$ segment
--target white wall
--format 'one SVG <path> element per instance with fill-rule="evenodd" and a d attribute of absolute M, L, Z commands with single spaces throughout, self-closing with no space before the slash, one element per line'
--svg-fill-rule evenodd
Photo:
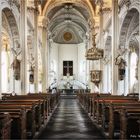
<path fill-rule="evenodd" d="M 108 74 L 108 70 L 106 69 L 108 69 L 107 65 L 104 65 L 103 74 L 103 93 L 107 93 L 108 91 L 108 80 L 109 82 L 108 76 L 109 78 Z"/>
<path fill-rule="evenodd" d="M 57 79 L 58 81 L 58 65 L 59 61 L 58 54 L 59 47 L 58 49 L 58 44 L 54 43 L 51 43 L 51 47 L 48 49 L 50 49 L 49 52 L 50 53 L 49 56 L 50 54 L 49 62 L 50 60 L 49 65 L 49 83 L 53 83 L 54 79 Z"/>
<path fill-rule="evenodd" d="M 60 44 L 62 45 L 58 45 L 59 51 L 58 49 L 59 61 L 59 67 L 58 65 L 59 69 L 59 78 L 61 78 L 63 74 L 63 61 L 73 61 L 73 74 L 77 80 L 78 72 L 78 45 L 74 44 Z"/>
<path fill-rule="evenodd" d="M 77 44 L 58 44 L 53 42 L 50 46 L 49 57 L 49 76 L 49 85 L 54 82 L 55 77 L 59 83 L 60 82 L 62 78 L 66 78 L 67 77 L 63 77 L 63 61 L 73 61 L 73 72 L 74 78 L 82 83 L 86 83 L 86 67 L 85 50 L 85 43 Z"/>
<path fill-rule="evenodd" d="M 85 47 L 85 43 L 82 43 L 78 45 L 78 80 L 83 83 L 87 83 L 86 74 L 87 74 L 86 69 L 86 64 L 85 51 L 86 51 Z"/>

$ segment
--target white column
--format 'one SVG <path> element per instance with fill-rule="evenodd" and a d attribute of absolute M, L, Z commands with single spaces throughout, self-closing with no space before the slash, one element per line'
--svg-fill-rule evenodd
<path fill-rule="evenodd" d="M 130 73 L 129 75 L 130 71 L 130 65 L 129 61 L 130 61 L 129 58 L 130 57 L 129 54 L 131 52 L 128 51 L 125 55 L 125 60 L 128 60 L 128 61 L 125 74 L 124 85 L 124 95 L 127 95 L 130 91 L 130 85 L 129 87 L 130 83 Z M 130 48 L 128 46 L 125 48 Z"/>
<path fill-rule="evenodd" d="M 99 34 L 100 40 L 99 39 L 100 44 L 100 48 L 103 49 L 103 10 L 101 5 L 99 14 L 100 18 L 100 36 Z M 102 87 L 104 86 L 103 83 L 104 80 L 103 79 L 104 76 L 103 75 L 104 74 L 103 69 L 103 63 L 101 58 L 100 61 L 100 70 L 102 71 L 102 79 L 99 86 L 99 92 L 102 93 L 104 88 Z"/>
<path fill-rule="evenodd" d="M 90 77 L 89 72 L 90 74 L 89 67 L 89 60 L 86 59 L 86 84 L 87 84 L 89 89 L 90 89 L 90 85 L 89 81 Z M 85 47 L 86 53 L 89 48 L 89 35 L 87 36 L 86 45 L 86 49 Z"/>
<path fill-rule="evenodd" d="M 86 64 L 85 69 L 85 83 L 88 84 L 87 81 L 88 81 L 87 77 L 88 79 L 88 66 L 87 68 L 88 64 L 87 65 L 88 62 L 86 58 L 85 62 L 85 66 Z M 85 44 L 85 52 L 87 52 L 88 46 L 88 39 L 86 39 Z"/>
<path fill-rule="evenodd" d="M 53 42 L 53 40 L 51 39 L 49 31 L 47 29 L 46 43 L 46 45 L 47 49 L 46 47 L 47 51 L 46 54 L 47 52 L 47 80 L 48 84 L 47 82 L 47 88 L 49 88 L 50 83 L 49 79 L 50 81 L 49 73 L 51 65 L 51 57 Z M 57 68 L 56 77 L 58 83 L 59 78 L 58 80 L 58 70 Z M 58 59 L 59 59 L 59 58 L 58 57 Z"/>
<path fill-rule="evenodd" d="M 48 89 L 48 71 L 47 73 L 48 67 L 48 59 L 47 61 L 48 57 L 47 49 L 48 51 L 47 46 L 47 22 L 45 18 L 43 16 L 41 28 L 42 28 L 42 67 L 43 71 L 42 82 L 42 92 L 46 92 L 46 89 Z"/>
<path fill-rule="evenodd" d="M 95 90 L 95 85 L 92 81 L 91 83 L 91 74 L 90 76 L 90 84 L 91 88 L 90 86 L 91 92 L 92 94 Z M 94 69 L 94 65 L 95 61 L 90 60 L 90 69 L 89 67 L 90 73 L 92 69 L 93 70 Z"/>
<path fill-rule="evenodd" d="M 94 62 L 90 60 L 88 60 L 89 62 L 89 84 L 90 92 L 93 93 L 94 91 L 94 87 L 95 89 L 93 82 L 91 82 L 91 75 L 90 74 L 92 69 L 93 71 L 94 66 Z M 92 41 L 92 36 L 93 32 L 92 34 L 93 30 L 91 26 L 91 30 L 89 34 L 89 48 L 93 47 L 92 45 L 93 39 Z"/>
<path fill-rule="evenodd" d="M 139 86 L 138 84 L 139 94 L 139 102 L 140 100 L 140 48 L 139 50 L 139 57 L 138 62 L 139 60 L 138 65 L 138 78 Z M 140 33 L 138 33 L 139 38 L 138 36 L 139 43 L 139 47 L 140 45 Z M 140 30 L 140 23 L 139 25 L 139 32 Z M 139 13 L 139 17 L 140 19 L 140 15 Z"/>
<path fill-rule="evenodd" d="M 113 91 L 111 91 L 113 95 L 118 94 L 117 91 L 118 93 L 117 89 L 118 91 L 118 68 L 115 64 L 116 52 L 117 52 L 118 44 L 118 18 L 119 20 L 118 15 L 118 0 L 112 0 L 112 81 L 111 86 L 112 86 L 111 90 Z"/>
<path fill-rule="evenodd" d="M 138 86 L 139 90 L 139 102 L 140 100 L 140 69 L 139 71 L 140 65 L 140 50 L 139 53 L 139 58 L 138 71 L 138 78 L 139 86 L 138 84 L 139 88 Z M 140 41 L 139 40 L 139 42 L 140 42 Z"/>
<path fill-rule="evenodd" d="M 1 58 L 2 44 L 2 10 L 0 6 L 0 95 L 2 91 L 2 87 L 1 78 L 2 78 L 1 73 L 2 72 L 1 69 L 1 63 L 2 59 Z M 1 94 L 0 97 L 1 99 Z"/>
<path fill-rule="evenodd" d="M 34 52 L 35 64 L 34 79 L 34 83 L 35 93 L 38 93 L 39 89 L 39 75 L 38 60 L 38 12 L 37 5 L 37 1 L 35 1 L 34 17 Z"/>
<path fill-rule="evenodd" d="M 21 11 L 20 15 L 21 13 L 20 18 L 20 43 L 22 52 L 21 55 L 22 53 L 21 68 L 21 94 L 26 94 L 27 90 L 26 91 L 27 87 L 27 69 L 26 65 L 27 63 L 26 56 L 27 52 L 26 54 L 27 50 L 27 1 L 25 0 L 20 0 L 20 13 Z"/>

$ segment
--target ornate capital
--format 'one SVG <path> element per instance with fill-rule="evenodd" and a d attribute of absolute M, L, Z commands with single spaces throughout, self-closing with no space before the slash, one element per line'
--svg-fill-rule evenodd
<path fill-rule="evenodd" d="M 15 5 L 18 9 L 19 11 L 20 7 L 20 0 L 9 0 L 8 2 L 10 6 L 11 7 Z"/>
<path fill-rule="evenodd" d="M 129 8 L 130 4 L 131 6 L 131 1 L 129 0 L 125 0 L 125 3 L 124 3 L 127 8 Z"/>
<path fill-rule="evenodd" d="M 111 10 L 112 12 L 111 7 L 107 7 L 102 9 L 103 13 L 106 12 L 111 12 Z"/>
<path fill-rule="evenodd" d="M 103 8 L 101 6 L 98 13 L 98 15 L 103 15 Z"/>
<path fill-rule="evenodd" d="M 38 21 L 38 25 L 39 27 L 47 29 L 47 21 L 46 17 L 42 16 L 39 16 Z"/>
<path fill-rule="evenodd" d="M 39 12 L 38 7 L 30 6 L 28 6 L 27 9 L 30 13 L 36 13 L 34 14 L 39 15 Z"/>

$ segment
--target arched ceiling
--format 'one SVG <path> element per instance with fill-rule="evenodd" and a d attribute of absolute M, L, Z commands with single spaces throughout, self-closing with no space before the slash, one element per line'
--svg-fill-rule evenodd
<path fill-rule="evenodd" d="M 51 34 L 51 36 L 54 42 L 64 44 L 75 44 L 82 43 L 85 37 L 85 35 L 89 27 L 88 26 L 88 21 L 90 17 L 89 14 L 85 8 L 79 7 L 74 4 L 69 3 L 65 3 L 63 4 L 53 8 L 48 14 L 47 17 L 49 21 L 49 30 Z"/>
<path fill-rule="evenodd" d="M 136 9 L 132 9 L 129 11 L 128 12 L 123 23 L 121 28 L 120 39 L 120 44 L 121 46 L 125 46 L 126 41 L 127 37 L 129 38 L 133 32 L 134 31 L 136 30 L 136 26 L 137 28 L 139 24 L 138 20 L 139 22 L 139 14 L 137 10 Z"/>
<path fill-rule="evenodd" d="M 15 38 L 19 39 L 19 33 L 15 18 L 13 14 L 10 10 L 11 9 L 6 8 L 2 10 L 3 14 L 3 19 L 5 17 L 6 18 L 8 23 L 11 30 L 12 37 Z M 8 28 L 6 26 L 7 24 L 2 25 L 6 28 Z"/>
<path fill-rule="evenodd" d="M 88 33 L 89 27 L 89 23 L 92 23 L 92 25 L 97 26 L 99 26 L 99 17 L 98 13 L 101 5 L 103 6 L 103 8 L 110 6 L 111 0 L 40 0 L 40 2 L 42 9 L 42 14 L 40 15 L 47 17 L 47 21 L 49 26 L 49 31 L 54 42 L 61 43 L 79 43 L 83 42 L 84 39 L 86 34 Z M 68 32 L 67 35 L 69 34 L 71 37 L 72 38 L 68 41 L 65 40 L 64 35 L 67 31 Z"/>

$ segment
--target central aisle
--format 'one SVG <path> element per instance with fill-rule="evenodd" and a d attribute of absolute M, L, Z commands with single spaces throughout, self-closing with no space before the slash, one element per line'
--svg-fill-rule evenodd
<path fill-rule="evenodd" d="M 47 126 L 39 138 L 40 139 L 54 139 L 58 140 L 63 139 L 69 139 L 73 140 L 80 139 L 93 139 L 91 140 L 100 139 L 104 139 L 104 138 L 94 125 L 87 115 L 83 110 L 79 104 L 76 99 L 61 99 L 60 103 L 58 107 L 55 111 Z"/>

